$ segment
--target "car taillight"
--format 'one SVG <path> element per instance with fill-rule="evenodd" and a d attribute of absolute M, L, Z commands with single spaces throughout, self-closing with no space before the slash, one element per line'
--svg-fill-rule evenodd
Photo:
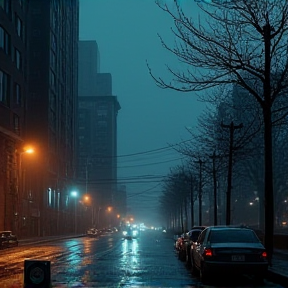
<path fill-rule="evenodd" d="M 267 252 L 265 251 L 264 252 L 263 251 L 261 255 L 263 258 L 267 258 Z"/>
<path fill-rule="evenodd" d="M 204 250 L 203 255 L 205 257 L 209 257 L 213 256 L 212 249 L 207 248 L 207 249 Z"/>

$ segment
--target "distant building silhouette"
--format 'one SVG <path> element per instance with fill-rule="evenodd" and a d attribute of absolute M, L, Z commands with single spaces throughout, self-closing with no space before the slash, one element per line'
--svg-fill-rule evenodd
<path fill-rule="evenodd" d="M 107 217 L 103 217 L 105 212 L 106 207 L 111 206 L 116 209 L 114 200 L 114 196 L 117 191 L 117 116 L 120 106 L 116 96 L 112 96 L 112 78 L 110 73 L 100 73 L 99 60 L 99 51 L 96 41 L 79 41 L 79 73 L 83 73 L 79 77 L 79 131 L 78 129 L 79 139 L 78 178 L 81 179 L 84 187 L 84 182 L 88 193 L 93 195 L 94 205 L 99 209 L 101 206 L 100 225 L 104 226 L 112 223 L 104 223 Z"/>

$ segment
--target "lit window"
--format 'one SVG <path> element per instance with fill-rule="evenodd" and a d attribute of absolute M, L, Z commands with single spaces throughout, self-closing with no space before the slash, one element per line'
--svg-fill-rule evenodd
<path fill-rule="evenodd" d="M 50 188 L 48 188 L 48 206 L 51 206 L 52 204 L 52 189 Z"/>

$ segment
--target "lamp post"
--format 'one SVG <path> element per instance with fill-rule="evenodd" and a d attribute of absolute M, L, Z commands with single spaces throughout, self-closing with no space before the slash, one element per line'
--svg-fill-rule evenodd
<path fill-rule="evenodd" d="M 76 206 L 77 202 L 78 192 L 76 191 L 72 191 L 71 194 L 72 198 L 73 196 L 75 201 L 74 204 L 75 202 L 74 213 L 74 232 L 76 235 L 77 231 L 77 204 Z"/>
<path fill-rule="evenodd" d="M 112 225 L 111 221 L 112 223 L 112 212 L 113 208 L 110 206 L 107 207 L 108 215 L 108 225 L 110 229 Z"/>
<path fill-rule="evenodd" d="M 102 209 L 99 205 L 98 209 L 98 213 L 97 222 L 97 227 L 99 230 L 100 218 L 100 210 Z"/>
<path fill-rule="evenodd" d="M 16 222 L 15 225 L 17 231 L 16 232 L 19 238 L 21 237 L 21 233 L 19 227 L 20 229 L 22 221 L 24 218 L 22 208 L 22 199 L 24 198 L 25 184 L 25 175 L 23 170 L 22 172 L 22 156 L 25 154 L 31 154 L 35 153 L 33 148 L 28 148 L 23 151 L 19 153 L 19 159 L 18 174 L 17 179 L 18 177 L 17 184 L 17 192 L 18 196 L 16 208 L 16 211 L 14 211 L 15 222 L 19 221 L 17 226 Z"/>
<path fill-rule="evenodd" d="M 86 194 L 87 195 L 85 195 L 83 200 L 86 207 L 88 211 L 91 209 L 91 227 L 94 227 L 95 223 L 94 218 L 95 218 L 94 203 L 92 197 Z"/>

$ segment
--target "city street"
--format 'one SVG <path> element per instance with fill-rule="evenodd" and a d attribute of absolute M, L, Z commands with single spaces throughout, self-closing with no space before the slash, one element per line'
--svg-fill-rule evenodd
<path fill-rule="evenodd" d="M 51 273 L 52 287 L 125 287 L 204 287 L 196 276 L 192 275 L 182 262 L 177 259 L 173 246 L 173 240 L 167 237 L 159 231 L 143 231 L 138 239 L 128 240 L 122 239 L 121 232 L 104 235 L 97 238 L 82 237 L 78 238 L 59 240 L 47 243 L 41 243 L 3 250 L 1 251 L 0 258 L 1 288 L 16 287 L 22 287 L 23 279 L 24 260 L 29 259 L 51 261 Z M 252 279 L 244 278 L 242 279 L 235 279 L 233 283 L 222 280 L 216 283 L 214 287 L 255 287 Z M 281 286 L 265 281 L 264 287 L 281 287 Z"/>

